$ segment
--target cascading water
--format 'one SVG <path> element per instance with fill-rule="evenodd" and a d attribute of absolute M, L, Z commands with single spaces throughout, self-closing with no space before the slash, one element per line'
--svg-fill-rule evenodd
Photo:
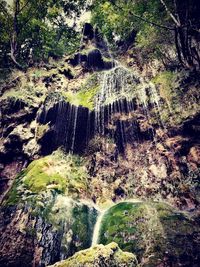
<path fill-rule="evenodd" d="M 130 114 L 134 109 L 134 104 L 131 95 L 131 91 L 137 83 L 139 81 L 135 77 L 122 66 L 117 66 L 112 69 L 104 72 L 102 79 L 101 89 L 99 93 L 98 93 L 96 97 L 95 110 L 95 130 L 98 134 L 103 135 L 105 134 L 105 130 L 106 124 L 111 119 L 114 114 L 121 114 L 125 113 Z M 125 139 L 124 132 L 122 129 L 122 139 Z M 123 129 L 123 126 L 119 127 Z"/>
<path fill-rule="evenodd" d="M 39 246 L 41 247 L 43 252 L 41 260 L 38 266 L 47 266 L 59 260 L 63 260 L 71 256 L 81 248 L 90 248 L 92 240 L 92 235 L 99 211 L 97 207 L 89 201 L 81 200 L 77 201 L 66 196 L 62 195 L 53 195 L 49 192 L 48 196 L 46 196 L 46 201 L 51 198 L 51 224 L 46 223 L 46 222 L 42 217 L 37 219 L 36 225 L 37 237 Z"/>
<path fill-rule="evenodd" d="M 107 134 L 111 137 L 115 139 L 116 143 L 120 143 L 121 148 L 122 152 L 128 142 L 133 142 L 140 139 L 138 126 L 137 124 L 137 120 L 134 120 L 134 112 L 138 106 L 142 106 L 143 112 L 149 122 L 150 122 L 149 101 L 154 105 L 158 113 L 160 119 L 160 108 L 159 103 L 160 99 L 155 87 L 144 82 L 142 78 L 140 78 L 138 74 L 130 71 L 126 68 L 121 65 L 118 65 L 108 71 L 105 71 L 102 76 L 101 88 L 99 92 L 96 97 L 95 108 L 95 133 L 103 136 Z M 108 134 L 109 125 L 113 125 L 114 123 L 117 129 L 117 133 L 113 134 L 112 132 Z M 153 135 L 150 132 L 149 135 Z"/>
<path fill-rule="evenodd" d="M 137 144 L 143 137 L 140 131 L 140 126 L 136 114 L 137 109 L 139 110 L 138 114 L 144 116 L 149 125 L 151 124 L 150 111 L 149 107 L 154 107 L 155 114 L 160 126 L 164 126 L 161 119 L 160 98 L 154 85 L 150 83 L 146 83 L 136 71 L 130 70 L 114 60 L 108 44 L 107 40 L 100 35 L 89 23 L 86 23 L 83 28 L 80 47 L 79 51 L 69 63 L 73 66 L 81 65 L 80 69 L 86 67 L 87 71 L 98 72 L 98 83 L 99 89 L 94 98 L 94 110 L 89 110 L 88 108 L 68 103 L 62 97 L 55 100 L 47 109 L 45 105 L 37 121 L 44 125 L 48 125 L 50 129 L 41 142 L 46 144 L 41 146 L 47 149 L 43 154 L 48 154 L 55 149 L 61 146 L 67 151 L 74 153 L 82 153 L 95 135 L 103 136 L 116 144 L 119 152 L 124 152 L 127 144 Z M 92 44 L 94 49 L 88 51 L 88 54 L 81 53 L 83 41 L 87 42 L 83 45 L 87 47 L 87 43 Z M 147 129 L 148 138 L 152 140 L 153 133 Z M 91 4 L 91 1 L 87 1 L 87 5 L 84 11 L 87 11 L 87 6 Z M 107 61 L 103 60 L 107 55 Z"/>
<path fill-rule="evenodd" d="M 75 141 L 76 129 L 77 125 L 78 111 L 78 107 L 74 106 L 74 115 L 73 113 L 74 121 L 73 130 L 72 137 L 72 141 L 71 150 L 73 153 L 74 149 Z"/>
<path fill-rule="evenodd" d="M 97 219 L 94 229 L 93 233 L 91 246 L 94 246 L 98 244 L 99 234 L 102 220 L 107 210 L 103 210 L 105 211 L 101 211 L 101 212 Z"/>

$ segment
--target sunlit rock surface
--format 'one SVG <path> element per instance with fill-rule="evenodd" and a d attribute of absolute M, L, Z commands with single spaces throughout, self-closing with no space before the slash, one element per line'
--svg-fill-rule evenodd
<path fill-rule="evenodd" d="M 97 245 L 91 248 L 77 253 L 72 257 L 65 261 L 63 261 L 59 262 L 54 265 L 50 266 L 53 267 L 103 267 L 101 266 L 108 267 L 114 266 L 117 267 L 135 267 L 137 266 L 137 262 L 136 258 L 133 253 L 123 252 L 116 243 L 113 242 L 105 246 L 101 245 Z"/>

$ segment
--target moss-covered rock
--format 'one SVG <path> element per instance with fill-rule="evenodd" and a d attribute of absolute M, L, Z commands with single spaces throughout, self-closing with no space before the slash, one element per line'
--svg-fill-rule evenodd
<path fill-rule="evenodd" d="M 196 266 L 200 259 L 199 256 L 199 243 L 198 238 L 200 235 L 200 229 L 198 223 L 194 221 L 182 213 L 175 211 L 172 207 L 162 203 L 140 203 L 122 202 L 110 208 L 105 214 L 102 219 L 98 242 L 105 245 L 111 242 L 117 242 L 122 249 L 136 254 L 143 267 L 144 266 L 158 266 L 160 264 L 166 264 L 166 266 Z"/>
<path fill-rule="evenodd" d="M 87 176 L 85 167 L 83 166 L 80 158 L 75 156 L 69 155 L 65 155 L 61 152 L 55 152 L 51 155 L 37 160 L 33 161 L 23 173 L 23 182 L 26 188 L 34 193 L 38 193 L 50 189 L 54 189 L 64 193 L 64 192 L 71 193 L 77 193 L 81 191 L 81 190 L 86 191 L 87 189 Z"/>
<path fill-rule="evenodd" d="M 137 266 L 137 262 L 136 258 L 132 253 L 124 252 L 122 251 L 116 243 L 113 242 L 105 246 L 101 245 L 99 245 L 95 246 L 89 249 L 81 251 L 77 253 L 72 257 L 67 260 L 59 262 L 52 266 L 53 267 L 107 267 L 132 267 Z"/>
<path fill-rule="evenodd" d="M 46 266 L 55 263 L 56 261 L 70 257 L 80 250 L 89 248 L 91 246 L 93 230 L 98 212 L 94 207 L 88 204 L 76 201 L 73 200 L 61 194 L 56 194 L 52 192 L 45 192 L 34 198 L 34 195 L 26 196 L 26 201 L 21 202 L 18 206 L 7 206 L 0 209 L 0 229 L 1 237 L 0 244 L 2 248 L 0 252 L 0 266 L 25 266 L 22 261 L 26 262 L 27 266 L 30 266 L 33 259 L 33 255 L 38 255 L 35 259 L 35 266 Z M 29 249 L 24 248 L 24 243 L 29 243 L 32 239 L 32 247 L 28 248 Z M 29 261 L 27 262 L 26 250 L 30 251 Z M 13 199 L 11 194 L 10 199 L 10 203 Z M 12 262 L 16 260 L 16 265 Z M 14 190 L 12 194 L 16 194 Z M 21 264 L 17 265 L 19 261 Z"/>
<path fill-rule="evenodd" d="M 94 108 L 94 104 L 95 100 L 94 101 L 95 96 L 99 89 L 99 85 L 94 86 L 88 89 L 87 88 L 83 88 L 79 91 L 77 93 L 71 92 L 73 91 L 64 92 L 62 93 L 66 101 L 75 106 L 82 106 L 87 108 L 91 110 L 95 109 Z"/>
<path fill-rule="evenodd" d="M 86 196 L 88 191 L 87 171 L 82 158 L 78 156 L 67 154 L 69 155 L 65 155 L 60 149 L 51 155 L 41 158 L 30 163 L 28 167 L 19 174 L 16 178 L 14 183 L 12 187 L 8 193 L 4 201 L 4 206 L 11 205 L 15 205 L 21 202 L 30 202 L 34 203 L 39 201 L 41 194 L 50 192 L 57 193 L 65 194 L 66 196 L 70 196 L 74 198 Z"/>

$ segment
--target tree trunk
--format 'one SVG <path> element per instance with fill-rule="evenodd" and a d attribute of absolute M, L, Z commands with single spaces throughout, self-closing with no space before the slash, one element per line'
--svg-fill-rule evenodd
<path fill-rule="evenodd" d="M 178 58 L 181 64 L 188 68 L 193 69 L 198 69 L 200 68 L 200 64 L 199 53 L 198 48 L 193 46 L 194 42 L 195 44 L 194 36 L 191 35 L 191 29 L 188 27 L 176 27 L 175 34 L 175 43 L 178 56 Z"/>
<path fill-rule="evenodd" d="M 11 48 L 11 58 L 14 63 L 15 64 L 17 68 L 21 69 L 23 68 L 21 64 L 18 63 L 16 59 L 18 50 L 18 46 L 17 42 L 18 36 L 18 15 L 20 11 L 20 0 L 14 0 L 13 3 L 13 30 L 11 36 L 10 44 Z"/>
<path fill-rule="evenodd" d="M 16 66 L 18 69 L 23 69 L 23 66 L 17 62 L 15 55 L 15 50 L 16 52 L 15 47 L 15 45 L 13 48 L 13 44 L 14 45 L 16 44 L 11 41 L 11 51 L 10 55 L 13 62 Z"/>

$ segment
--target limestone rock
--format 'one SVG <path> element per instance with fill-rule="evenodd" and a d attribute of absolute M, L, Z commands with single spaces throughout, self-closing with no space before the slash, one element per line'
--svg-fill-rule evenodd
<path fill-rule="evenodd" d="M 23 145 L 23 150 L 26 155 L 31 158 L 32 157 L 38 154 L 40 149 L 40 145 L 37 142 L 35 138 L 33 139 L 31 139 L 28 143 Z"/>
<path fill-rule="evenodd" d="M 166 178 L 167 176 L 167 170 L 165 164 L 161 164 L 157 166 L 154 164 L 152 164 L 149 169 L 150 169 L 150 170 L 153 174 L 155 177 Z"/>
<path fill-rule="evenodd" d="M 199 164 L 200 160 L 200 146 L 192 146 L 190 150 L 188 156 L 189 161 Z"/>
<path fill-rule="evenodd" d="M 23 124 L 19 125 L 10 133 L 8 137 L 11 138 L 15 137 L 15 136 L 19 138 L 22 142 L 25 141 L 29 140 L 34 137 L 34 134 L 32 133 L 30 128 L 28 127 L 26 126 L 28 125 L 21 125 Z"/>

